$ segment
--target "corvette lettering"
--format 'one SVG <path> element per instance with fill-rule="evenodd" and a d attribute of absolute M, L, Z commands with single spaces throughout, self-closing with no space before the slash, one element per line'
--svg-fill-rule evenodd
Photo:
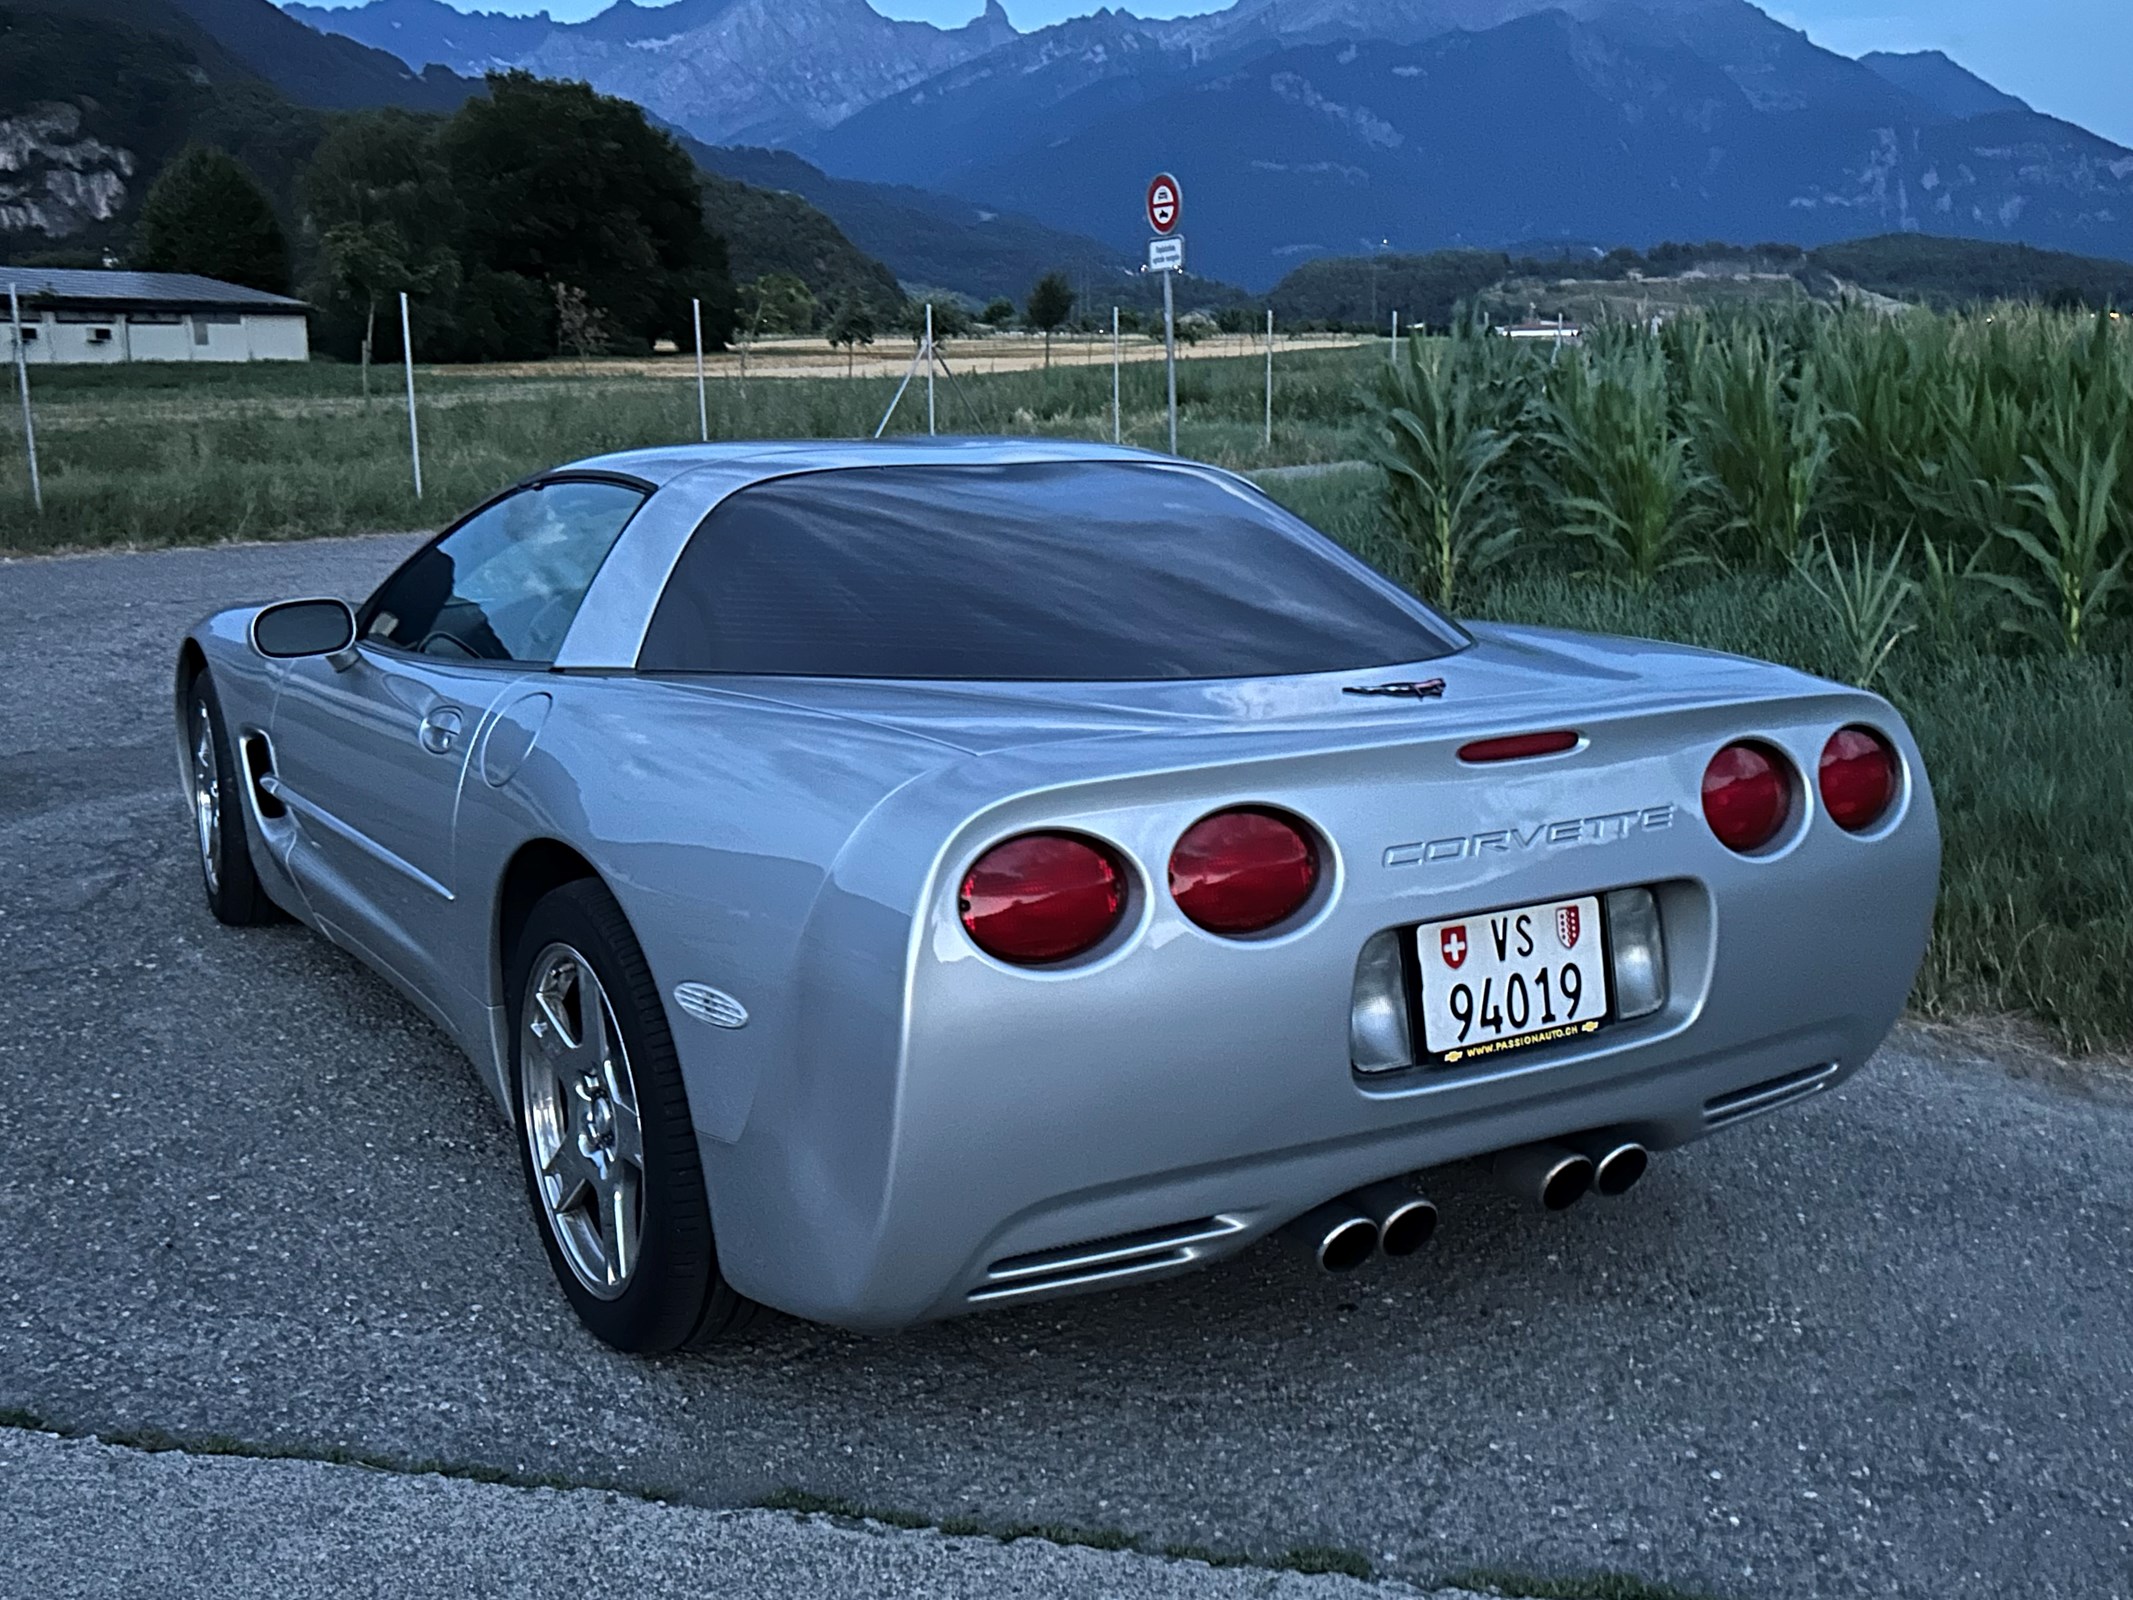
<path fill-rule="evenodd" d="M 1611 843 L 1672 828 L 1678 809 L 1670 803 L 1611 813 L 1546 822 L 1391 846 L 1384 853 L 1384 864 L 1390 868 L 1471 860 L 1494 854 L 1512 854 Z M 1574 926 L 1561 931 L 1571 943 L 1576 939 Z"/>

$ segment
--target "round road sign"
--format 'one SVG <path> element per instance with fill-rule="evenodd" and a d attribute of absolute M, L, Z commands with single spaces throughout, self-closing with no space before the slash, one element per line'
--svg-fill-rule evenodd
<path fill-rule="evenodd" d="M 1182 191 L 1178 180 L 1169 173 L 1160 173 L 1150 181 L 1146 196 L 1146 215 L 1151 226 L 1158 235 L 1168 236 L 1176 230 L 1181 220 L 1182 210 Z"/>

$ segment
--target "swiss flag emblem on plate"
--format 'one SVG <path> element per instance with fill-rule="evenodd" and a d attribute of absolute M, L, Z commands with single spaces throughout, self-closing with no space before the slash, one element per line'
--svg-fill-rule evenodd
<path fill-rule="evenodd" d="M 1581 933 L 1581 915 L 1579 906 L 1573 904 L 1557 907 L 1555 914 L 1556 933 L 1561 944 L 1566 951 L 1576 949 Z"/>
<path fill-rule="evenodd" d="M 1464 964 L 1468 953 L 1469 945 L 1465 926 L 1461 924 L 1444 928 L 1440 932 L 1440 949 L 1447 967 L 1456 970 Z"/>

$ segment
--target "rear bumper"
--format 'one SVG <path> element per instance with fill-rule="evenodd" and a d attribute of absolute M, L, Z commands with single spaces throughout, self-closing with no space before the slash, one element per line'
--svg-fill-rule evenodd
<path fill-rule="evenodd" d="M 1939 831 L 1915 747 L 1898 728 L 1911 779 L 1896 813 L 1871 835 L 1848 836 L 1813 808 L 1781 845 L 1753 859 L 1726 852 L 1691 809 L 1705 756 L 1673 746 L 1599 774 L 1569 766 L 1460 787 L 1403 781 L 1360 757 L 1350 781 L 1303 793 L 1245 773 L 1235 798 L 1274 792 L 1319 828 L 1332 854 L 1323 900 L 1296 927 L 1260 940 L 1221 940 L 1190 925 L 1162 893 L 1159 865 L 1183 827 L 1212 803 L 1156 783 L 1114 786 L 1079 812 L 1036 793 L 975 819 L 950 842 L 898 963 L 876 956 L 887 895 L 828 896 L 812 925 L 800 1046 L 788 1069 L 768 1076 L 742 1139 L 704 1149 L 726 1276 L 744 1293 L 811 1320 L 871 1329 L 1157 1277 L 1229 1254 L 1316 1206 L 1366 1184 L 1515 1146 L 1605 1127 L 1663 1150 L 1832 1086 L 1867 1061 L 1902 1011 L 1926 945 L 1938 875 Z M 1504 906 L 1659 884 L 1672 983 L 1662 1011 L 1591 1037 L 1447 1068 L 1360 1077 L 1345 1048 L 1358 953 L 1377 932 Z M 1139 870 L 1139 888 L 1116 944 L 1070 970 L 1008 969 L 975 951 L 955 920 L 955 874 L 979 849 L 1039 819 L 1101 836 Z M 1566 834 L 1573 848 L 1517 854 L 1488 847 L 1487 817 L 1654 817 L 1668 822 Z M 1831 728 L 1862 713 L 1840 695 L 1830 704 L 1758 713 L 1806 772 Z M 1411 851 L 1401 842 L 1441 832 L 1470 841 L 1460 852 Z"/>

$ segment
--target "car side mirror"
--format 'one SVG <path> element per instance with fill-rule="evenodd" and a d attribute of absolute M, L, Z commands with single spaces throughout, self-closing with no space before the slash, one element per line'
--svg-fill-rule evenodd
<path fill-rule="evenodd" d="M 251 627 L 251 644 L 260 655 L 275 660 L 336 655 L 351 649 L 357 633 L 353 610 L 344 600 L 323 598 L 282 602 L 266 607 L 255 615 Z"/>

